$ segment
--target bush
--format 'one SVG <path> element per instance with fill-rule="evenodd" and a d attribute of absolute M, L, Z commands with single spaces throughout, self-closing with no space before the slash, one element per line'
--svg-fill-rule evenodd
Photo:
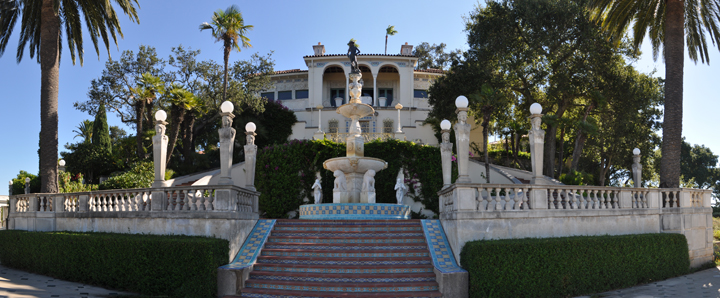
<path fill-rule="evenodd" d="M 469 273 L 469 293 L 474 297 L 569 297 L 601 292 L 619 288 L 623 288 L 685 274 L 689 272 L 689 259 L 687 241 L 683 234 L 641 234 L 639 235 L 570 237 L 537 239 L 481 240 L 466 243 L 461 252 L 461 264 Z"/>
<path fill-rule="evenodd" d="M 83 184 L 83 176 L 81 173 L 74 176 L 67 172 L 63 171 L 59 171 L 58 177 L 59 189 L 59 193 L 65 193 L 84 192 L 96 190 L 98 189 L 98 185 L 94 184 Z"/>
<path fill-rule="evenodd" d="M 154 180 L 154 166 L 153 162 L 135 162 L 128 171 L 118 174 L 112 176 L 107 180 L 100 184 L 99 187 L 101 190 L 108 189 L 121 189 L 144 188 L 149 188 Z"/>
<path fill-rule="evenodd" d="M 55 278 L 148 295 L 161 295 L 173 297 L 215 297 L 217 289 L 217 268 L 227 263 L 229 248 L 227 240 L 201 237 L 118 234 L 103 233 L 31 232 L 12 230 L 0 231 L 0 262 L 5 266 L 50 276 Z"/>
<path fill-rule="evenodd" d="M 304 198 L 312 198 L 312 186 L 318 171 L 322 176 L 323 203 L 331 203 L 334 180 L 333 173 L 323 168 L 323 162 L 328 159 L 345 155 L 346 148 L 344 144 L 323 140 L 317 141 L 295 140 L 284 144 L 264 147 L 258 150 L 257 158 L 256 187 L 261 193 L 259 201 L 261 211 L 269 218 L 281 218 L 286 217 L 287 212 L 296 210 L 305 203 Z M 393 140 L 383 141 L 376 140 L 365 144 L 365 156 L 379 158 L 388 162 L 388 168 L 378 172 L 375 177 L 377 198 L 377 203 L 396 203 L 394 187 L 400 167 L 405 170 L 405 182 L 409 187 L 408 195 L 425 205 L 426 209 L 439 213 L 438 197 L 437 193 L 442 187 L 442 177 L 440 149 L 436 147 L 419 145 L 411 142 Z M 453 163 L 453 172 L 455 177 L 457 171 Z"/>
<path fill-rule="evenodd" d="M 567 185 L 592 185 L 595 181 L 593 175 L 585 172 L 579 171 L 572 171 L 569 173 L 564 173 L 560 175 L 559 180 L 563 183 Z"/>
<path fill-rule="evenodd" d="M 23 194 L 25 193 L 25 178 L 30 178 L 30 193 L 40 193 L 40 177 L 29 173 L 25 171 L 21 170 L 16 178 L 12 179 L 13 184 L 12 187 L 12 191 L 14 195 Z"/>

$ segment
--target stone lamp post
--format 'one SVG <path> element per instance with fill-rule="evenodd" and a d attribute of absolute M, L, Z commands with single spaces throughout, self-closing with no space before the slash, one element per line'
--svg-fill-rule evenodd
<path fill-rule="evenodd" d="M 9 188 L 8 195 L 13 195 L 13 182 L 11 179 L 9 182 Z"/>
<path fill-rule="evenodd" d="M 456 183 L 471 183 L 468 172 L 469 154 L 469 140 L 471 125 L 467 123 L 468 99 L 464 96 L 461 95 L 456 98 L 455 104 L 457 108 L 456 112 L 459 121 L 455 125 L 455 130 L 457 146 L 456 147 L 457 152 L 458 171 L 459 175 Z"/>
<path fill-rule="evenodd" d="M 395 139 L 400 140 L 404 140 L 405 138 L 405 134 L 402 130 L 401 119 L 401 109 L 404 107 L 399 103 L 394 106 L 397 110 L 398 114 L 397 125 L 397 129 L 394 133 L 394 135 Z"/>
<path fill-rule="evenodd" d="M 231 102 L 226 101 L 221 104 L 220 108 L 222 119 L 222 127 L 218 130 L 220 139 L 220 166 L 221 164 L 220 178 L 217 184 L 224 185 L 232 185 L 233 183 L 231 175 L 231 171 L 234 142 L 236 134 L 236 130 L 232 126 L 234 116 L 233 112 L 234 106 Z"/>
<path fill-rule="evenodd" d="M 318 111 L 318 130 L 314 133 L 313 138 L 313 139 L 318 140 L 320 140 L 324 138 L 324 133 L 322 129 L 322 118 L 321 116 L 323 107 L 322 105 L 318 105 L 316 108 Z"/>
<path fill-rule="evenodd" d="M 531 117 L 530 115 L 531 129 L 528 133 L 531 153 L 531 162 L 533 175 L 531 180 L 531 184 L 549 184 L 545 177 L 542 175 L 543 165 L 544 141 L 545 131 L 541 129 L 542 107 L 539 103 L 533 103 L 530 107 Z"/>
<path fill-rule="evenodd" d="M 30 182 L 32 180 L 28 177 L 26 177 L 25 180 L 25 194 L 29 194 L 30 192 Z"/>
<path fill-rule="evenodd" d="M 58 169 L 59 171 L 63 171 L 63 172 L 65 171 L 65 167 L 66 163 L 62 158 L 60 161 L 59 159 L 58 166 L 59 166 Z"/>
<path fill-rule="evenodd" d="M 158 110 L 155 114 L 156 125 L 155 126 L 156 135 L 152 137 L 153 145 L 154 168 L 155 174 L 155 178 L 152 187 L 154 188 L 158 188 L 166 186 L 165 183 L 166 156 L 168 143 L 169 141 L 167 135 L 165 135 L 167 122 L 165 122 L 167 116 L 166 112 L 162 110 Z"/>
<path fill-rule="evenodd" d="M 245 127 L 246 131 L 246 145 L 244 146 L 245 158 L 246 182 L 246 188 L 256 190 L 254 186 L 254 182 L 256 165 L 257 145 L 254 144 L 255 136 L 256 125 L 252 122 L 248 122 Z"/>
<path fill-rule="evenodd" d="M 642 173 L 642 165 L 640 164 L 641 152 L 639 148 L 635 148 L 633 151 L 633 159 L 632 170 L 634 183 L 634 187 L 641 187 Z"/>
<path fill-rule="evenodd" d="M 453 145 L 450 141 L 450 134 L 451 124 L 449 120 L 445 119 L 440 124 L 442 136 L 442 141 L 440 145 L 441 151 L 441 159 L 443 182 L 443 188 L 450 186 L 451 182 L 451 158 Z"/>

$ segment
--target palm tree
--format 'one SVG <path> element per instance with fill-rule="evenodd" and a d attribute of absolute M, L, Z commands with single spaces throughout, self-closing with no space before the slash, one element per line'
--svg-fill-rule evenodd
<path fill-rule="evenodd" d="M 181 125 L 185 118 L 186 112 L 192 110 L 200 105 L 199 99 L 191 92 L 183 88 L 179 85 L 173 84 L 168 91 L 168 95 L 171 105 L 171 115 L 172 119 L 170 132 L 169 133 L 169 148 L 166 159 L 166 164 L 169 164 L 173 152 L 177 141 Z"/>
<path fill-rule="evenodd" d="M 41 113 L 40 160 L 41 193 L 57 193 L 58 119 L 59 64 L 61 53 L 61 42 L 63 38 L 63 28 L 65 33 L 64 39 L 67 43 L 73 64 L 77 56 L 82 66 L 84 49 L 83 44 L 83 35 L 88 33 L 99 56 L 98 39 L 102 39 L 109 54 L 109 34 L 117 46 L 117 35 L 123 36 L 118 19 L 111 1 L 47 0 L 6 0 L 0 12 L 0 56 L 3 55 L 16 23 L 21 18 L 20 38 L 16 54 L 18 63 L 22 60 L 25 47 L 29 44 L 31 59 L 38 53 L 37 60 L 41 66 Z M 136 9 L 137 0 L 113 0 L 133 22 L 139 22 Z M 83 23 L 91 27 L 85 32 L 81 31 Z"/>
<path fill-rule="evenodd" d="M 208 29 L 212 30 L 212 34 L 216 41 L 222 41 L 224 50 L 224 71 L 223 94 L 223 100 L 226 100 L 229 57 L 230 52 L 233 48 L 240 52 L 242 47 L 247 48 L 253 46 L 249 43 L 250 39 L 246 35 L 248 31 L 255 27 L 252 25 L 245 25 L 244 20 L 241 13 L 236 5 L 232 5 L 225 10 L 219 10 L 213 13 L 212 22 L 210 23 L 205 22 L 199 26 L 200 30 L 204 30 Z"/>
<path fill-rule="evenodd" d="M 94 122 L 86 119 L 77 126 L 77 129 L 72 131 L 72 132 L 77 133 L 76 134 L 73 139 L 77 137 L 79 137 L 83 138 L 83 143 L 90 143 L 92 138 L 93 126 Z"/>
<path fill-rule="evenodd" d="M 142 159 L 146 158 L 143 146 L 143 134 L 144 136 L 143 123 L 146 119 L 150 124 L 153 121 L 152 108 L 154 100 L 165 91 L 164 82 L 158 77 L 154 76 L 149 73 L 145 73 L 136 79 L 136 87 L 130 88 L 135 102 L 136 132 L 137 152 L 138 158 Z"/>
<path fill-rule="evenodd" d="M 394 26 L 390 25 L 386 28 L 386 32 L 385 49 L 385 54 L 387 54 L 387 46 L 388 36 L 393 36 L 397 33 L 398 33 L 394 28 Z"/>
<path fill-rule="evenodd" d="M 656 60 L 662 45 L 666 68 L 665 79 L 665 93 L 662 153 L 660 169 L 660 187 L 675 188 L 679 186 L 680 174 L 680 158 L 682 137 L 683 89 L 683 78 L 685 39 L 687 40 L 689 58 L 696 64 L 699 56 L 701 63 L 709 63 L 709 59 L 705 32 L 708 32 L 713 43 L 717 43 L 720 50 L 720 0 L 708 0 L 687 1 L 679 0 L 590 0 L 589 5 L 594 18 L 601 21 L 602 28 L 610 32 L 614 40 L 619 41 L 632 23 L 633 46 L 636 52 L 648 32 L 653 49 L 653 56 Z"/>

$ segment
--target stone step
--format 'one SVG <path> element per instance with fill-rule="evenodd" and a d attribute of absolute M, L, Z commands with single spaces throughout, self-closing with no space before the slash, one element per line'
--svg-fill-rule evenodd
<path fill-rule="evenodd" d="M 397 274 L 420 273 L 434 273 L 434 267 L 430 264 L 422 264 L 398 266 L 392 265 L 369 265 L 365 266 L 345 265 L 327 265 L 305 264 L 294 265 L 265 263 L 256 263 L 252 272 L 273 272 L 278 273 L 282 272 L 295 273 L 302 273 L 341 274 Z"/>
<path fill-rule="evenodd" d="M 436 278 L 435 274 L 430 272 L 426 273 L 383 274 L 334 274 L 312 273 L 278 272 L 262 271 L 254 271 L 250 273 L 250 278 L 258 280 L 298 281 L 301 282 L 340 282 L 349 283 L 394 282 L 435 282 Z"/>
<path fill-rule="evenodd" d="M 300 249 L 270 249 L 266 248 L 261 251 L 261 255 L 266 256 L 289 256 L 302 257 L 325 258 L 387 258 L 410 257 L 429 257 L 429 250 L 405 250 L 391 251 L 373 250 L 355 251 L 349 252 L 345 251 Z"/>
<path fill-rule="evenodd" d="M 365 244 L 361 245 L 349 243 L 302 243 L 280 242 L 273 242 L 271 243 L 266 243 L 264 249 L 296 249 L 319 250 L 336 250 L 349 251 L 372 250 L 384 250 L 388 251 L 401 250 L 427 250 L 428 248 L 425 243 L 409 243 L 405 244 L 399 243 L 383 243 Z"/>
<path fill-rule="evenodd" d="M 255 298 L 312 298 L 339 297 L 368 298 L 372 297 L 379 298 L 391 298 L 410 297 L 421 298 L 442 297 L 442 294 L 438 291 L 412 292 L 371 293 L 349 293 L 327 292 L 303 292 L 283 290 L 257 289 L 247 288 L 242 290 L 242 297 Z"/>
<path fill-rule="evenodd" d="M 327 232 L 404 232 L 422 232 L 422 227 L 418 225 L 409 225 L 405 226 L 399 225 L 392 226 L 382 225 L 369 225 L 335 226 L 302 225 L 288 225 L 284 226 L 276 226 L 273 230 L 273 232 L 298 231 Z"/>
<path fill-rule="evenodd" d="M 406 237 L 422 237 L 424 232 L 389 232 L 385 231 L 367 232 L 351 232 L 347 231 L 337 232 L 308 232 L 286 231 L 288 232 L 272 230 L 271 236 L 286 237 L 325 237 L 329 238 L 346 237 L 358 238 L 377 237 L 393 238 Z"/>
<path fill-rule="evenodd" d="M 438 291 L 438 285 L 436 281 L 428 282 L 411 282 L 407 283 L 403 282 L 397 283 L 382 282 L 376 283 L 355 283 L 333 282 L 308 282 L 286 281 L 258 280 L 250 278 L 245 283 L 246 288 L 267 289 L 297 291 L 330 292 L 342 292 L 347 293 L 360 292 L 365 293 L 394 292 L 410 292 L 433 291 Z"/>
<path fill-rule="evenodd" d="M 271 234 L 268 238 L 268 243 L 280 242 L 285 243 L 329 243 L 336 244 L 340 243 L 357 244 L 393 243 L 411 243 L 415 244 L 420 243 L 425 243 L 425 237 L 367 237 L 363 238 L 353 237 L 312 237 L 290 236 L 277 236 Z"/>
<path fill-rule="evenodd" d="M 315 220 L 293 219 L 278 219 L 276 222 L 276 226 L 291 225 L 315 225 L 332 226 L 355 225 L 420 225 L 421 220 L 417 219 L 401 220 Z"/>
<path fill-rule="evenodd" d="M 407 257 L 385 258 L 323 258 L 301 257 L 273 256 L 266 256 L 260 255 L 257 259 L 257 263 L 291 264 L 294 265 L 335 265 L 358 266 L 366 266 L 389 265 L 399 266 L 406 265 L 423 265 L 432 264 L 432 259 L 429 257 Z"/>

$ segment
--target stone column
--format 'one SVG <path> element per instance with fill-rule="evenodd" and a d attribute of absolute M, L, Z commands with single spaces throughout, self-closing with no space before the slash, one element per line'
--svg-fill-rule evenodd
<path fill-rule="evenodd" d="M 459 176 L 455 183 L 471 183 L 468 172 L 469 154 L 469 138 L 471 126 L 466 123 L 467 119 L 467 110 L 468 112 L 467 104 L 464 105 L 466 106 L 457 108 L 456 112 L 458 116 L 458 121 L 455 125 L 455 130 L 457 146 L 456 148 Z"/>
<path fill-rule="evenodd" d="M 442 134 L 442 143 L 440 144 L 441 152 L 441 159 L 443 182 L 443 188 L 451 186 L 451 159 L 453 144 L 449 141 L 450 135 L 450 128 L 451 124 L 448 120 L 444 120 L 441 122 Z"/>
<path fill-rule="evenodd" d="M 236 131 L 232 126 L 234 115 L 231 108 L 230 111 L 219 113 L 222 117 L 222 128 L 218 129 L 220 140 L 220 163 L 221 167 L 220 178 L 217 184 L 224 185 L 232 185 L 233 183 L 231 175 L 231 170 L 233 155 L 233 150 Z"/>
<path fill-rule="evenodd" d="M 633 158 L 632 171 L 633 175 L 634 187 L 641 187 L 642 175 L 642 166 L 640 163 L 640 151 L 637 147 L 633 151 Z"/>
<path fill-rule="evenodd" d="M 318 140 L 322 140 L 324 137 L 324 133 L 322 129 L 322 119 L 321 115 L 323 107 L 322 105 L 319 105 L 316 107 L 318 111 L 318 130 L 314 133 L 313 138 L 313 139 Z"/>
<path fill-rule="evenodd" d="M 244 146 L 245 158 L 246 184 L 246 188 L 256 190 L 254 186 L 255 173 L 256 169 L 256 165 L 257 145 L 254 144 L 255 136 L 256 136 L 255 129 L 255 123 L 249 122 L 246 126 L 246 145 Z"/>
<path fill-rule="evenodd" d="M 30 178 L 28 177 L 26 178 L 25 179 L 25 194 L 29 194 L 30 192 Z"/>
<path fill-rule="evenodd" d="M 401 109 L 403 108 L 402 104 L 399 103 L 394 106 L 397 110 L 398 114 L 397 125 L 397 129 L 394 134 L 394 138 L 398 140 L 405 140 L 405 134 L 402 130 L 401 117 Z"/>
<path fill-rule="evenodd" d="M 542 108 L 540 104 L 536 103 L 533 103 L 530 108 L 531 116 L 530 115 L 531 128 L 528 134 L 530 146 L 532 171 L 533 175 L 531 180 L 531 184 L 545 184 L 543 185 L 551 184 L 542 173 L 543 169 L 544 139 L 545 131 L 541 129 Z"/>
<path fill-rule="evenodd" d="M 8 195 L 11 196 L 13 195 L 13 183 L 11 179 L 9 182 L 9 184 Z"/>
<path fill-rule="evenodd" d="M 155 116 L 156 120 L 156 124 L 155 128 L 156 134 L 152 139 L 153 141 L 153 151 L 154 163 L 155 179 L 152 185 L 153 188 L 158 188 L 166 186 L 165 183 L 166 157 L 169 139 L 165 134 L 167 121 L 165 123 L 166 113 L 160 109 Z"/>

